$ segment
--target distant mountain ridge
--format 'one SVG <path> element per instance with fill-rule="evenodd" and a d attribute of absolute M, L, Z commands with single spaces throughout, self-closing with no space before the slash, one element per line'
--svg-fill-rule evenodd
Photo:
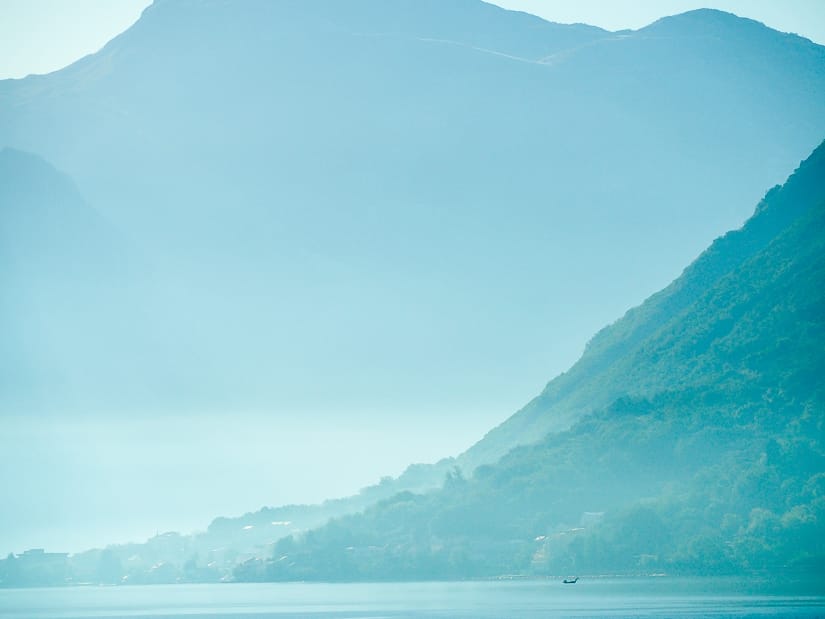
<path fill-rule="evenodd" d="M 5 291 L 0 306 L 3 327 L 0 331 L 3 353 L 0 357 L 0 384 L 5 398 L 11 403 L 25 400 L 40 389 L 41 381 L 70 380 L 67 376 L 57 377 L 71 362 L 74 347 L 91 347 L 103 345 L 97 329 L 103 327 L 99 310 L 129 268 L 128 254 L 119 242 L 118 234 L 103 217 L 85 202 L 71 180 L 37 156 L 5 147 L 0 152 L 0 270 Z M 103 339 L 113 335 L 110 331 Z"/>
<path fill-rule="evenodd" d="M 733 36 L 744 39 L 748 35 L 763 36 L 769 29 L 761 22 L 723 10 L 705 8 L 701 8 L 670 16 L 663 17 L 640 29 L 639 32 L 651 35 L 658 35 L 671 36 L 678 35 L 693 36 L 700 29 L 706 38 Z M 799 35 L 787 34 L 786 36 L 799 38 Z"/>
<path fill-rule="evenodd" d="M 425 40 L 450 42 L 536 61 L 553 52 L 573 47 L 610 35 L 606 30 L 584 24 L 565 25 L 549 22 L 530 14 L 506 10 L 496 5 L 474 0 L 457 0 L 447 3 L 430 0 L 392 0 L 378 3 L 373 0 L 349 0 L 345 2 L 330 0 L 313 0 L 302 2 L 294 0 L 281 0 L 277 3 L 252 1 L 247 6 L 266 11 L 265 18 L 304 28 L 321 27 L 329 32 L 338 31 L 359 36 L 408 36 Z M 147 21 L 153 18 L 162 19 L 174 13 L 185 19 L 195 11 L 228 9 L 232 4 L 213 3 L 213 7 L 207 7 L 199 0 L 191 1 L 171 0 L 153 3 L 145 12 Z"/>
<path fill-rule="evenodd" d="M 89 203 L 130 237 L 161 270 L 170 325 L 187 342 L 172 352 L 189 371 L 154 377 L 180 396 L 181 407 L 225 406 L 319 409 L 334 405 L 318 394 L 316 376 L 325 376 L 338 406 L 392 410 L 400 392 L 418 401 L 416 409 L 476 408 L 496 395 L 480 391 L 496 375 L 497 390 L 508 403 L 575 355 L 587 333 L 673 274 L 720 230 L 737 225 L 762 189 L 781 178 L 825 129 L 825 50 L 816 44 L 728 14 L 703 10 L 668 18 L 638 31 L 615 34 L 588 26 L 555 24 L 476 1 L 217 1 L 154 2 L 135 25 L 96 53 L 55 74 L 0 82 L 0 144 L 39 154 L 72 177 Z M 243 316 L 231 334 L 219 328 L 226 316 Z M 136 406 L 155 406 L 148 394 Z M 320 308 L 339 305 L 332 317 Z M 472 349 L 472 363 L 458 355 Z"/>
<path fill-rule="evenodd" d="M 0 271 L 6 292 L 0 304 L 2 353 L 0 357 L 0 383 L 3 395 L 2 414 L 13 418 L 28 411 L 33 404 L 53 413 L 50 391 L 58 392 L 71 404 L 94 402 L 100 394 L 126 408 L 130 397 L 144 397 L 148 390 L 168 396 L 161 378 L 175 363 L 175 355 L 164 342 L 168 326 L 162 315 L 162 299 L 152 298 L 159 290 L 152 280 L 157 266 L 131 243 L 130 237 L 86 201 L 71 178 L 37 155 L 5 147 L 0 154 Z M 145 370 L 140 354 L 150 346 L 157 356 L 153 373 Z M 145 382 L 135 394 L 133 377 L 139 375 Z"/>

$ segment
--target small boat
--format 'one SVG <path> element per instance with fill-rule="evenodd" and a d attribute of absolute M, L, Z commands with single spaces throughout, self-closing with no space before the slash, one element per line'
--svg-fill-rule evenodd
<path fill-rule="evenodd" d="M 572 577 L 566 578 L 563 581 L 564 584 L 576 584 L 579 578 L 577 575 L 576 577 Z"/>

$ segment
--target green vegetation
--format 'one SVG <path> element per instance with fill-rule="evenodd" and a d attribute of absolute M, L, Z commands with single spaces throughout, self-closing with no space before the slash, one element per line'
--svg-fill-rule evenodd
<path fill-rule="evenodd" d="M 745 227 L 716 241 L 678 280 L 594 338 L 578 365 L 554 381 L 526 409 L 485 438 L 487 446 L 513 425 L 541 428 L 563 423 L 570 427 L 507 453 L 496 465 L 481 465 L 466 479 L 458 467 L 447 475 L 443 490 L 422 494 L 403 492 L 359 514 L 338 518 L 321 528 L 279 541 L 270 560 L 246 564 L 234 574 L 240 580 L 461 578 L 517 574 L 636 572 L 722 573 L 775 568 L 825 571 L 825 448 L 823 431 L 825 347 L 825 147 L 823 143 L 783 187 L 770 190 Z M 487 447 L 484 442 L 463 456 L 465 464 Z"/>
<path fill-rule="evenodd" d="M 255 576 L 264 564 L 262 557 L 269 557 L 274 543 L 287 536 L 321 526 L 333 518 L 360 511 L 402 491 L 426 492 L 440 486 L 439 472 L 449 471 L 454 462 L 452 458 L 446 458 L 434 464 L 412 464 L 397 478 L 383 477 L 379 483 L 362 489 L 358 494 L 348 497 L 328 500 L 316 505 L 291 505 L 268 507 L 236 517 L 219 517 L 214 519 L 206 531 L 185 535 L 175 532 L 158 534 L 143 543 L 119 544 L 75 554 L 45 552 L 41 549 L 34 549 L 17 556 L 10 554 L 0 561 L 0 587 L 37 586 L 71 584 L 156 584 L 182 582 L 214 582 L 231 580 L 234 576 L 243 579 L 246 575 Z"/>
<path fill-rule="evenodd" d="M 769 280 L 782 272 L 784 261 L 794 259 L 797 251 L 816 253 L 815 238 L 799 238 L 811 246 L 784 247 L 785 256 L 773 256 L 773 264 L 745 266 L 772 243 L 778 235 L 813 206 L 825 199 L 825 183 L 821 180 L 825 166 L 825 154 L 821 145 L 784 185 L 770 190 L 741 230 L 732 231 L 715 241 L 677 280 L 591 339 L 581 359 L 568 371 L 550 382 L 542 393 L 459 457 L 459 463 L 466 471 L 499 458 L 515 446 L 541 440 L 548 432 L 566 429 L 582 416 L 608 406 L 616 399 L 628 395 L 649 395 L 686 386 L 718 385 L 720 380 L 730 380 L 734 366 L 745 369 L 739 355 L 759 350 L 769 363 L 777 352 L 787 357 L 791 349 L 776 350 L 783 340 L 777 338 L 792 307 L 783 306 L 765 290 L 763 296 L 755 296 L 763 286 L 773 285 L 776 294 L 785 294 Z M 803 360 L 784 359 L 792 369 L 810 373 L 823 366 L 809 365 L 803 370 Z M 793 346 L 816 347 L 820 341 L 811 338 L 794 341 Z M 786 282 L 799 295 L 808 296 L 799 282 Z M 816 274 L 808 274 L 813 286 Z M 775 377 L 766 373 L 767 381 Z"/>
<path fill-rule="evenodd" d="M 0 561 L 0 584 L 10 586 L 89 582 L 112 583 L 207 582 L 221 580 L 359 580 L 426 579 L 583 573 L 672 573 L 717 574 L 775 570 L 825 573 L 825 347 L 825 142 L 782 187 L 771 189 L 742 229 L 721 237 L 672 284 L 595 336 L 574 368 L 551 382 L 529 405 L 456 460 L 412 466 L 399 479 L 387 479 L 353 497 L 307 506 L 268 508 L 236 518 L 217 518 L 206 532 L 188 537 L 168 532 L 141 544 L 116 546 L 69 556 L 35 550 Z M 493 464 L 492 455 L 531 433 L 544 438 L 511 450 Z M 433 490 L 435 474 L 444 479 L 443 487 Z"/>

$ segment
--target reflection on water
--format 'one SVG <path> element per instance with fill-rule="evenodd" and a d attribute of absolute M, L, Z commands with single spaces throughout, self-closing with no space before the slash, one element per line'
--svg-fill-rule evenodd
<path fill-rule="evenodd" d="M 815 617 L 825 615 L 825 587 L 815 582 L 778 583 L 752 580 L 661 578 L 583 578 L 573 586 L 550 580 L 475 582 L 350 584 L 253 584 L 86 587 L 0 590 L 0 617 L 12 619 L 79 619 L 127 617 L 227 619 L 231 617 L 315 618 L 344 619 L 367 618 L 470 618 L 489 619 L 575 617 L 788 617 Z"/>

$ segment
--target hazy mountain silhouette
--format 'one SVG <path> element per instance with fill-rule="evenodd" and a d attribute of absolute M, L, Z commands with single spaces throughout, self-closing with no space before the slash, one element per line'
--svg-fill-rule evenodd
<path fill-rule="evenodd" d="M 40 158 L 30 154 L 6 148 L 0 151 L 0 266 L 5 292 L 2 303 L 2 348 L 0 377 L 5 400 L 13 403 L 74 380 L 77 373 L 90 370 L 82 360 L 94 359 L 93 373 L 103 370 L 99 361 L 112 343 L 105 323 L 111 324 L 111 312 L 122 313 L 122 304 L 112 309 L 112 288 L 121 286 L 128 271 L 126 255 L 118 243 L 118 235 L 99 214 L 86 204 L 72 182 Z"/>
<path fill-rule="evenodd" d="M 178 407 L 244 405 L 275 409 L 326 410 L 453 410 L 469 419 L 502 407 L 574 359 L 586 334 L 666 281 L 720 231 L 738 225 L 764 188 L 781 179 L 825 131 L 825 49 L 806 40 L 718 11 L 697 11 L 663 20 L 635 32 L 611 33 L 585 26 L 562 26 L 472 0 L 458 2 L 350 0 L 212 2 L 191 0 L 153 3 L 134 26 L 96 53 L 55 74 L 0 82 L 0 144 L 38 153 L 72 176 L 90 203 L 118 227 L 157 265 L 163 300 L 168 370 L 157 371 L 158 352 L 148 345 L 134 354 L 146 367 L 122 380 L 168 382 Z M 152 403 L 164 399 L 142 385 L 121 385 L 125 392 L 150 391 Z M 99 350 L 102 366 L 115 352 Z"/>
<path fill-rule="evenodd" d="M 143 402 L 148 398 L 171 397 L 162 381 L 177 361 L 166 344 L 170 334 L 162 312 L 165 286 L 151 279 L 154 268 L 122 232 L 85 201 L 72 180 L 38 156 L 8 148 L 0 150 L 0 269 L 5 291 L 0 308 L 0 340 L 3 344 L 0 360 L 4 413 L 24 413 L 34 404 L 54 412 L 62 412 L 57 402 L 68 402 L 72 408 L 88 403 L 96 408 L 103 399 L 129 409 L 132 396 Z M 144 356 L 146 349 L 154 351 L 151 360 Z"/>

